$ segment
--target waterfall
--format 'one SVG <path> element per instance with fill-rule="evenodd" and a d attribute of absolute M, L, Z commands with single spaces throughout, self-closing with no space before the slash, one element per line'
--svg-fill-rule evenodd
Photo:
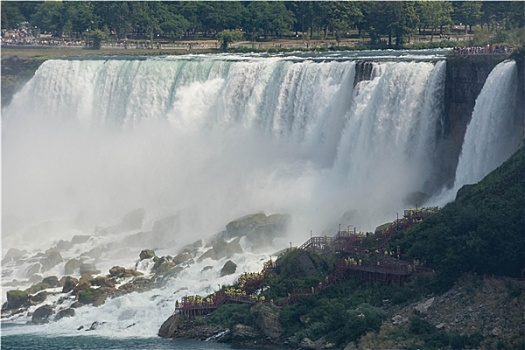
<path fill-rule="evenodd" d="M 335 59 L 308 57 L 200 56 L 136 59 L 47 60 L 3 111 L 3 249 L 16 248 L 27 251 L 27 257 L 3 270 L 3 279 L 26 288 L 35 265 L 49 247 L 54 247 L 61 238 L 69 242 L 74 235 L 90 235 L 89 241 L 61 251 L 64 261 L 49 269 L 40 271 L 42 277 L 65 274 L 65 261 L 80 258 L 103 272 L 116 265 L 134 268 L 140 249 L 154 248 L 158 255 L 177 255 L 182 246 L 223 230 L 228 221 L 256 212 L 291 214 L 290 236 L 282 239 L 285 246 L 302 244 L 311 231 L 318 234 L 337 225 L 347 211 L 359 212 L 350 222 L 361 230 L 372 230 L 406 207 L 405 197 L 416 191 L 431 192 L 436 185 L 434 175 L 435 151 L 443 116 L 444 59 L 399 59 L 388 57 L 361 60 L 352 56 Z M 237 276 L 219 277 L 224 261 L 203 260 L 189 266 L 162 288 L 142 294 L 135 293 L 108 300 L 101 307 L 80 307 L 75 318 L 50 323 L 33 331 L 50 334 L 76 334 L 79 325 L 88 326 L 94 321 L 107 323 L 96 335 L 117 336 L 154 336 L 164 320 L 173 312 L 174 301 L 187 294 L 209 294 L 220 284 L 231 284 Z M 125 213 L 143 207 L 146 215 L 140 231 L 145 234 L 152 231 L 157 220 L 176 215 L 178 220 L 177 230 L 160 240 L 147 241 L 148 247 L 127 244 L 137 231 L 114 233 L 104 229 L 116 225 Z M 258 254 L 243 246 L 244 253 L 232 256 L 239 273 L 260 270 L 261 262 L 278 249 Z"/>
<path fill-rule="evenodd" d="M 521 135 L 516 114 L 517 108 L 517 67 L 515 61 L 506 61 L 497 65 L 489 75 L 476 101 L 471 120 L 467 128 L 456 172 L 454 187 L 455 191 L 465 184 L 476 183 L 493 170 L 503 163 L 517 148 Z"/>
<path fill-rule="evenodd" d="M 50 60 L 42 64 L 31 81 L 16 95 L 4 114 L 4 198 L 9 217 L 23 229 L 27 216 L 36 222 L 67 215 L 93 217 L 93 221 L 106 221 L 134 208 L 143 207 L 154 217 L 189 208 L 207 217 L 193 231 L 212 230 L 234 217 L 261 210 L 291 212 L 312 222 L 299 222 L 319 230 L 337 215 L 360 206 L 379 214 L 363 221 L 372 226 L 404 207 L 403 199 L 410 191 L 425 191 L 432 168 L 432 151 L 436 141 L 436 126 L 440 119 L 445 62 L 403 61 L 372 62 L 371 80 L 356 82 L 356 61 L 245 57 L 187 56 L 139 59 Z"/>
<path fill-rule="evenodd" d="M 517 69 L 515 61 L 505 61 L 500 63 L 490 72 L 481 91 L 476 100 L 471 119 L 467 127 L 455 175 L 454 185 L 450 188 L 443 188 L 440 193 L 435 194 L 431 201 L 435 205 L 442 206 L 454 200 L 458 190 L 464 185 L 477 183 L 485 176 L 504 162 L 518 147 L 520 140 L 522 127 L 517 116 Z"/>

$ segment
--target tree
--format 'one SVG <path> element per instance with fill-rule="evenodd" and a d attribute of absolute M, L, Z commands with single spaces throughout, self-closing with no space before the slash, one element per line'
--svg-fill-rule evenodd
<path fill-rule="evenodd" d="M 237 41 L 239 41 L 243 39 L 243 34 L 241 31 L 237 30 L 231 30 L 227 29 L 220 32 L 216 35 L 217 40 L 222 41 L 222 45 L 221 46 L 222 50 L 227 50 L 230 43 Z"/>
<path fill-rule="evenodd" d="M 38 30 L 36 31 L 55 33 L 61 32 L 62 29 L 65 23 L 63 11 L 64 7 L 63 3 L 59 2 L 45 2 L 39 4 L 36 8 L 36 12 L 32 15 L 31 20 L 31 26 L 37 26 Z"/>
<path fill-rule="evenodd" d="M 98 29 L 97 29 L 92 32 L 93 45 L 93 49 L 95 49 L 99 50 L 101 47 L 101 45 L 102 41 L 106 39 L 106 33 Z"/>
<path fill-rule="evenodd" d="M 440 34 L 444 33 L 443 32 L 443 26 L 447 25 L 452 24 L 451 14 L 452 12 L 452 6 L 450 2 L 434 1 L 422 1 L 416 3 L 416 10 L 420 20 L 420 25 L 425 28 L 431 28 L 431 41 L 433 41 L 434 32 L 436 28 L 440 27 Z"/>
<path fill-rule="evenodd" d="M 468 27 L 470 27 L 470 31 L 472 31 L 472 25 L 480 22 L 482 14 L 481 11 L 481 2 L 473 1 L 462 1 L 460 2 L 454 2 L 454 12 L 456 19 L 465 25 L 465 34 L 469 33 L 468 32 Z"/>
<path fill-rule="evenodd" d="M 16 27 L 19 23 L 24 21 L 24 17 L 15 3 L 7 2 L 3 2 L 1 8 L 1 29 L 11 29 Z"/>

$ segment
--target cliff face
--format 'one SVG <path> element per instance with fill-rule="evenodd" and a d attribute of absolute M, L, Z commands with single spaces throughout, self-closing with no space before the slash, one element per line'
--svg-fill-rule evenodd
<path fill-rule="evenodd" d="M 440 148 L 440 159 L 444 159 L 441 171 L 444 178 L 453 181 L 458 160 L 467 126 L 470 121 L 474 107 L 476 99 L 484 85 L 485 81 L 492 70 L 497 64 L 503 61 L 507 57 L 496 55 L 475 55 L 471 56 L 452 56 L 447 59 L 447 67 L 446 71 L 444 120 L 442 133 L 443 139 Z M 525 68 L 523 60 L 518 61 L 518 70 L 520 77 L 520 96 L 523 96 L 525 76 Z M 525 99 L 518 99 L 520 106 L 520 114 L 523 120 L 525 119 L 524 112 Z"/>

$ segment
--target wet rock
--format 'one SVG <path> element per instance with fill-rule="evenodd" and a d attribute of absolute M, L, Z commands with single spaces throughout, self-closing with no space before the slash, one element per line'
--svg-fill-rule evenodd
<path fill-rule="evenodd" d="M 31 297 L 30 299 L 32 303 L 37 304 L 42 303 L 47 298 L 48 294 L 46 291 L 42 291 L 32 296 Z"/>
<path fill-rule="evenodd" d="M 119 287 L 118 290 L 122 292 L 122 293 L 141 292 L 147 291 L 152 289 L 156 287 L 156 280 L 154 279 L 150 279 L 142 277 L 139 277 Z"/>
<path fill-rule="evenodd" d="M 75 301 L 75 302 L 71 304 L 71 308 L 78 308 L 83 306 L 83 304 L 78 301 Z"/>
<path fill-rule="evenodd" d="M 276 214 L 267 216 L 263 213 L 258 213 L 256 214 L 248 215 L 235 220 L 226 225 L 226 231 L 220 234 L 219 233 L 219 238 L 228 239 L 245 236 L 252 245 L 252 249 L 257 249 L 269 246 L 274 238 L 283 236 L 286 232 L 289 224 L 290 219 L 290 215 Z"/>
<path fill-rule="evenodd" d="M 75 315 L 75 310 L 71 308 L 67 308 L 69 309 L 65 309 L 58 312 L 55 317 L 55 321 L 57 321 L 65 317 L 74 317 Z"/>
<path fill-rule="evenodd" d="M 55 251 L 50 251 L 45 257 L 40 260 L 40 262 L 42 265 L 44 271 L 46 271 L 63 262 L 63 259 L 59 252 Z"/>
<path fill-rule="evenodd" d="M 79 290 L 78 295 L 78 301 L 83 304 L 91 304 L 95 302 L 101 296 L 103 292 L 99 289 L 95 289 L 90 287 L 89 287 Z"/>
<path fill-rule="evenodd" d="M 161 219 L 154 222 L 152 230 L 152 234 L 157 238 L 163 239 L 167 239 L 170 237 L 174 237 L 176 233 L 179 229 L 179 222 L 178 215 L 176 214 Z"/>
<path fill-rule="evenodd" d="M 62 285 L 63 286 L 62 293 L 68 293 L 74 289 L 77 285 L 78 283 L 78 279 L 75 278 L 70 276 L 66 276 L 62 278 L 60 282 Z"/>
<path fill-rule="evenodd" d="M 70 275 L 75 273 L 80 267 L 82 265 L 82 261 L 81 261 L 77 259 L 71 259 L 67 261 L 64 268 L 64 272 L 66 275 Z"/>
<path fill-rule="evenodd" d="M 215 252 L 213 248 L 211 248 L 201 255 L 197 260 L 199 262 L 205 261 L 204 260 L 209 258 L 213 260 L 217 260 L 217 257 Z"/>
<path fill-rule="evenodd" d="M 98 270 L 94 264 L 86 263 L 82 263 L 79 268 L 79 273 L 82 274 L 89 274 L 94 275 L 102 273 L 100 272 L 102 271 Z"/>
<path fill-rule="evenodd" d="M 213 266 L 206 266 L 200 271 L 203 272 L 213 269 Z"/>
<path fill-rule="evenodd" d="M 60 286 L 58 278 L 55 276 L 50 276 L 43 279 L 42 282 L 47 284 L 51 287 L 58 287 Z"/>
<path fill-rule="evenodd" d="M 144 249 L 146 250 L 142 250 L 139 255 L 140 260 L 150 259 L 156 256 L 154 251 L 150 249 Z"/>
<path fill-rule="evenodd" d="M 109 274 L 114 277 L 124 277 L 124 275 L 126 270 L 124 267 L 118 266 L 114 266 L 109 270 Z"/>
<path fill-rule="evenodd" d="M 91 274 L 87 273 L 83 273 L 80 278 L 79 281 L 79 283 L 84 283 L 86 282 L 91 283 L 91 281 L 93 278 L 93 276 Z"/>
<path fill-rule="evenodd" d="M 182 314 L 174 314 L 168 318 L 161 326 L 158 332 L 158 336 L 160 337 L 167 338 L 171 338 L 176 330 L 178 329 L 180 323 L 182 318 Z"/>
<path fill-rule="evenodd" d="M 40 291 L 45 289 L 52 288 L 49 284 L 42 282 L 40 282 L 36 284 L 25 290 L 29 294 L 34 294 Z"/>
<path fill-rule="evenodd" d="M 129 277 L 136 277 L 141 276 L 144 274 L 141 272 L 136 270 L 130 269 L 125 269 L 124 277 L 128 278 Z"/>
<path fill-rule="evenodd" d="M 84 243 L 88 241 L 90 237 L 89 235 L 75 235 L 74 237 L 73 235 L 71 242 L 76 245 L 76 244 L 80 244 Z"/>
<path fill-rule="evenodd" d="M 28 281 L 29 283 L 34 284 L 38 283 L 42 281 L 42 276 L 37 274 L 33 275 L 28 279 Z"/>
<path fill-rule="evenodd" d="M 22 258 L 27 255 L 27 251 L 14 248 L 10 248 L 7 252 L 3 259 L 1 260 L 1 264 L 4 265 L 11 261 L 16 260 Z"/>
<path fill-rule="evenodd" d="M 139 208 L 132 211 L 126 214 L 121 220 L 116 231 L 121 232 L 128 231 L 142 228 L 142 224 L 145 217 L 145 211 L 143 208 Z"/>
<path fill-rule="evenodd" d="M 9 290 L 11 291 L 7 291 L 7 303 L 6 308 L 9 309 L 16 309 L 25 306 L 28 302 L 29 296 L 27 292 L 19 290 Z"/>
<path fill-rule="evenodd" d="M 193 260 L 193 256 L 191 253 L 187 252 L 184 252 L 179 254 L 173 258 L 173 262 L 176 266 L 177 265 L 184 263 L 191 263 Z"/>
<path fill-rule="evenodd" d="M 98 329 L 107 322 L 100 322 L 96 321 L 92 323 L 89 329 L 85 330 L 88 331 L 92 331 Z"/>
<path fill-rule="evenodd" d="M 108 279 L 107 277 L 103 276 L 100 276 L 93 278 L 91 282 L 92 286 L 105 286 Z"/>
<path fill-rule="evenodd" d="M 221 270 L 220 275 L 223 276 L 230 275 L 236 272 L 237 265 L 230 260 L 228 261 L 227 261 Z"/>
<path fill-rule="evenodd" d="M 32 265 L 27 269 L 26 276 L 28 278 L 29 278 L 35 274 L 39 273 L 42 265 L 39 263 L 37 263 Z"/>
<path fill-rule="evenodd" d="M 53 309 L 51 305 L 44 305 L 36 309 L 32 316 L 32 323 L 37 324 L 42 324 L 47 323 L 49 322 L 49 318 L 53 313 Z"/>
<path fill-rule="evenodd" d="M 212 246 L 215 253 L 217 259 L 219 259 L 232 256 L 235 254 L 242 254 L 243 252 L 242 248 L 240 245 L 240 238 L 238 238 L 228 243 L 226 242 L 218 242 Z"/>
<path fill-rule="evenodd" d="M 65 251 L 70 249 L 73 247 L 73 243 L 72 243 L 68 241 L 61 240 L 57 243 L 56 248 L 57 250 L 61 251 Z"/>

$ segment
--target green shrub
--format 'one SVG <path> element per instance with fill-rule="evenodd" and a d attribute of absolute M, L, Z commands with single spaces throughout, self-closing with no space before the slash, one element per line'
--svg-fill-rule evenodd
<path fill-rule="evenodd" d="M 251 305 L 247 304 L 227 304 L 222 306 L 212 313 L 210 317 L 210 323 L 218 325 L 228 328 L 230 328 L 236 324 L 242 324 L 250 326 L 254 325 L 253 324 L 253 319 L 250 312 Z"/>

